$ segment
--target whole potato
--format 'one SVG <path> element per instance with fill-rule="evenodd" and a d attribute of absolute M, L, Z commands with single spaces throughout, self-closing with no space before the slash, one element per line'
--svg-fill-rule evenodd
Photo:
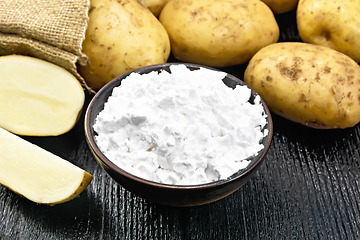
<path fill-rule="evenodd" d="M 261 49 L 250 61 L 245 71 L 244 77 L 244 81 L 260 95 L 274 113 L 293 121 L 299 123 L 315 128 L 343 128 L 352 127 L 360 121 L 360 66 L 351 58 L 333 49 L 321 46 L 306 43 L 294 42 L 273 44 Z"/>
<path fill-rule="evenodd" d="M 282 14 L 296 9 L 297 5 L 299 0 L 260 0 L 262 1 L 268 5 L 275 14 Z"/>
<path fill-rule="evenodd" d="M 97 90 L 114 78 L 131 70 L 149 65 L 156 64 L 165 63 L 170 55 L 170 42 L 166 31 L 156 17 L 146 8 L 136 0 L 121 0 L 117 1 L 99 0 L 91 0 L 91 8 L 89 12 L 89 21 L 83 46 L 83 51 L 88 57 L 87 65 L 83 66 L 79 66 L 78 70 L 90 87 Z"/>
<path fill-rule="evenodd" d="M 216 67 L 231 66 L 246 63 L 261 48 L 277 41 L 279 37 L 279 28 L 272 12 L 266 4 L 258 0 L 199 0 L 195 1 L 185 0 L 172 0 L 166 4 L 161 13 L 159 19 L 169 34 L 173 56 L 182 61 L 196 63 Z"/>
<path fill-rule="evenodd" d="M 321 45 L 332 48 L 349 56 L 359 63 L 360 61 L 360 0 L 331 0 L 300 0 L 297 9 L 297 24 L 299 35 L 304 42 L 306 42 Z"/>

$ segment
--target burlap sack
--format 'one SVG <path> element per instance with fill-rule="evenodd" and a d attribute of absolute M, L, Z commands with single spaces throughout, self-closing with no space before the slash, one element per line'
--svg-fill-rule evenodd
<path fill-rule="evenodd" d="M 84 39 L 88 21 L 88 12 L 90 8 L 90 0 L 0 0 L 0 55 L 18 54 L 36 57 L 53 63 L 66 69 L 74 75 L 82 84 L 85 89 L 92 91 L 87 85 L 83 78 L 78 74 L 77 65 L 85 63 L 86 57 L 82 52 L 82 43 Z"/>

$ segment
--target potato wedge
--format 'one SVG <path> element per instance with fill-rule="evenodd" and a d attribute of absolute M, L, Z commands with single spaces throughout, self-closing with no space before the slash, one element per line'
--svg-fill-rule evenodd
<path fill-rule="evenodd" d="M 43 204 L 53 205 L 69 201 L 77 196 L 89 185 L 93 178 L 93 176 L 82 169 L 67 161 L 1 128 L 0 129 L 0 183 L 18 194 L 23 196 L 36 203 Z"/>
<path fill-rule="evenodd" d="M 19 135 L 40 136 L 54 136 L 62 134 L 72 129 L 76 123 L 84 105 L 85 97 L 84 90 L 79 82 L 74 76 L 64 69 L 54 64 L 36 58 L 18 55 L 0 56 L 0 127 Z"/>

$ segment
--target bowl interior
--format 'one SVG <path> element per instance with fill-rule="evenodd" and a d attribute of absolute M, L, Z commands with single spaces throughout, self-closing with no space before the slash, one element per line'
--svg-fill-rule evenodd
<path fill-rule="evenodd" d="M 111 81 L 98 91 L 91 101 L 86 112 L 85 121 L 85 132 L 87 140 L 93 152 L 101 162 L 104 168 L 109 168 L 120 174 L 139 182 L 146 184 L 163 188 L 190 189 L 203 188 L 207 188 L 218 185 L 241 178 L 259 165 L 260 165 L 270 146 L 273 133 L 273 127 L 271 115 L 269 110 L 265 103 L 261 100 L 264 110 L 267 115 L 267 124 L 263 131 L 268 131 L 268 134 L 261 140 L 264 147 L 258 154 L 251 159 L 251 161 L 246 168 L 240 170 L 225 180 L 221 180 L 214 182 L 196 185 L 171 185 L 154 182 L 135 176 L 123 170 L 112 162 L 101 152 L 97 146 L 94 138 L 96 134 L 93 128 L 97 115 L 103 110 L 105 102 L 112 93 L 112 89 L 120 85 L 121 84 L 121 80 L 125 78 L 133 72 L 144 74 L 154 71 L 170 71 L 169 67 L 173 64 L 184 64 L 191 70 L 199 69 L 201 67 L 219 71 L 219 70 L 209 67 L 195 64 L 177 63 L 166 63 L 164 64 L 154 65 L 134 70 L 118 77 Z M 228 74 L 222 81 L 230 88 L 234 88 L 238 85 L 246 85 L 245 83 L 232 75 Z M 252 92 L 249 102 L 254 104 L 254 98 L 258 95 L 254 90 L 249 87 Z"/>

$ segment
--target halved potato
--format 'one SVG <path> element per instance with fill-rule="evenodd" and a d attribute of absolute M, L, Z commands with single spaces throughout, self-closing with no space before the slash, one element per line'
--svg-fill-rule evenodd
<path fill-rule="evenodd" d="M 80 83 L 73 75 L 63 68 L 43 60 L 31 57 L 18 55 L 0 56 L 0 127 L 19 135 L 40 136 L 54 136 L 62 134 L 72 129 L 78 119 L 83 107 L 85 98 L 84 90 Z"/>
<path fill-rule="evenodd" d="M 80 194 L 89 184 L 93 178 L 93 176 L 80 168 L 69 162 L 1 128 L 0 129 L 0 183 L 17 193 L 36 203 L 53 205 L 71 200 Z"/>

